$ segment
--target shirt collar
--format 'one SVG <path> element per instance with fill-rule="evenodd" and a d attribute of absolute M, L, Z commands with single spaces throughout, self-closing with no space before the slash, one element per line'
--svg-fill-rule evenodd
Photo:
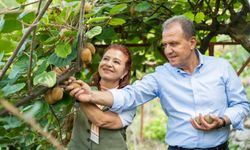
<path fill-rule="evenodd" d="M 200 72 L 200 68 L 204 65 L 204 55 L 201 54 L 198 49 L 195 49 L 196 55 L 197 55 L 199 59 L 199 63 L 197 67 L 196 66 L 196 71 Z M 174 67 L 170 64 L 171 70 L 175 70 L 174 71 L 182 74 L 186 74 L 186 72 L 178 68 Z"/>

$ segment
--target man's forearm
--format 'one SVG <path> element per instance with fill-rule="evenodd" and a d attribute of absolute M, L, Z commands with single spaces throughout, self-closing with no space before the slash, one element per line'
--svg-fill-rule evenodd
<path fill-rule="evenodd" d="M 91 93 L 90 102 L 93 103 L 107 106 L 111 107 L 113 104 L 113 94 L 112 96 L 111 92 L 107 91 L 91 91 Z"/>

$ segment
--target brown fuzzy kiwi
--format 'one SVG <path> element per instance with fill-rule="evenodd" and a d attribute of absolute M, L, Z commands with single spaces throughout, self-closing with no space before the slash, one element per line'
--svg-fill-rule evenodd
<path fill-rule="evenodd" d="M 58 86 L 57 86 L 53 88 L 51 92 L 52 96 L 52 98 L 54 101 L 58 101 L 62 99 L 63 97 L 63 90 L 64 92 L 63 88 L 62 88 Z"/>
<path fill-rule="evenodd" d="M 74 82 L 69 85 L 74 87 L 72 88 L 80 88 L 81 86 L 77 83 Z"/>
<path fill-rule="evenodd" d="M 44 97 L 46 101 L 50 104 L 54 104 L 56 102 L 52 97 L 52 92 L 51 94 L 52 90 L 48 90 L 45 94 Z"/>
<path fill-rule="evenodd" d="M 92 7 L 91 3 L 87 2 L 85 2 L 84 9 L 85 13 L 89 13 L 92 9 Z"/>
<path fill-rule="evenodd" d="M 210 124 L 213 122 L 213 118 L 209 115 L 205 115 L 204 118 L 207 123 Z"/>
<path fill-rule="evenodd" d="M 88 42 L 87 44 L 86 42 L 86 47 L 89 48 L 93 56 L 94 53 L 95 55 L 96 49 L 92 43 Z"/>
<path fill-rule="evenodd" d="M 89 64 L 92 60 L 92 57 L 91 52 L 89 48 L 82 48 L 81 50 L 81 54 L 80 55 L 81 59 L 85 64 Z"/>

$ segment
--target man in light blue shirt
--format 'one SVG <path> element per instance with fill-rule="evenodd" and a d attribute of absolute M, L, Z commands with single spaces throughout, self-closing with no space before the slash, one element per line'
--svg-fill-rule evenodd
<path fill-rule="evenodd" d="M 118 90 L 114 89 L 107 92 L 92 91 L 84 82 L 81 88 L 73 89 L 70 94 L 74 96 L 81 102 L 90 102 L 110 106 L 112 111 L 118 112 L 134 108 L 151 100 L 156 97 L 160 97 L 160 102 L 164 111 L 168 117 L 166 143 L 170 145 L 168 150 L 190 149 L 194 149 L 198 148 L 211 150 L 216 149 L 223 150 L 228 149 L 227 141 L 229 136 L 230 124 L 237 129 L 243 129 L 243 119 L 248 116 L 250 109 L 250 104 L 246 98 L 246 94 L 240 81 L 237 75 L 229 63 L 224 59 L 206 56 L 202 55 L 196 48 L 196 40 L 194 27 L 193 23 L 182 16 L 176 16 L 167 20 L 163 26 L 162 41 L 164 48 L 164 52 L 169 62 L 161 66 L 157 67 L 155 72 L 144 76 L 142 80 L 136 81 L 134 84 Z M 211 122 L 206 121 L 206 115 L 209 115 Z M 195 122 L 195 117 L 200 121 Z"/>

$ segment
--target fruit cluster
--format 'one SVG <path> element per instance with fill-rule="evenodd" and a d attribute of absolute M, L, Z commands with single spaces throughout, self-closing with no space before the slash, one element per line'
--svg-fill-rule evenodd
<path fill-rule="evenodd" d="M 81 60 L 83 61 L 84 65 L 86 65 L 90 63 L 91 63 L 92 59 L 92 55 L 96 52 L 96 49 L 92 43 L 88 42 L 89 43 L 86 43 L 85 47 L 80 50 L 81 51 L 80 54 Z"/>
<path fill-rule="evenodd" d="M 209 124 L 211 124 L 213 122 L 213 118 L 208 114 L 204 116 L 204 120 Z M 201 122 L 199 116 L 198 116 L 194 118 L 196 119 L 195 120 L 197 124 L 201 125 Z"/>

